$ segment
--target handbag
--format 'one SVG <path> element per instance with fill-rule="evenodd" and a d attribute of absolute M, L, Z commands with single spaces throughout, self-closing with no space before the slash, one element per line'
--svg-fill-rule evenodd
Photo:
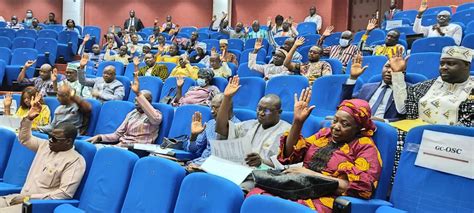
<path fill-rule="evenodd" d="M 185 135 L 182 135 L 175 138 L 170 138 L 164 137 L 162 142 L 159 146 L 163 149 L 169 148 L 170 149 L 174 149 L 183 150 L 183 143 L 188 140 L 189 140 L 189 136 Z"/>
<path fill-rule="evenodd" d="M 175 92 L 176 88 L 175 87 L 171 88 L 168 92 L 169 93 L 158 102 L 166 104 L 171 104 L 171 102 L 172 102 L 176 95 L 176 94 L 174 95 L 170 95 L 174 92 Z"/>
<path fill-rule="evenodd" d="M 283 170 L 254 170 L 252 173 L 256 186 L 266 191 L 271 194 L 287 199 L 293 200 L 306 199 L 314 199 L 332 194 L 338 189 L 338 181 L 317 176 L 302 174 L 287 174 L 283 173 Z"/>

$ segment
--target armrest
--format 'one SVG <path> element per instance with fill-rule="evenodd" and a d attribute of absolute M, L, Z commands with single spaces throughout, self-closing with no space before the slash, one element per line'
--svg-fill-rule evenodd
<path fill-rule="evenodd" d="M 333 212 L 342 213 L 350 213 L 348 212 L 356 213 L 360 212 L 361 213 L 375 212 L 378 207 L 383 206 L 393 206 L 390 202 L 378 199 L 375 199 L 367 200 L 351 197 L 343 196 L 341 196 L 336 199 L 335 199 L 333 207 Z"/>
<path fill-rule="evenodd" d="M 379 207 L 376 211 L 376 213 L 407 213 L 407 211 L 402 210 L 387 206 L 383 206 Z"/>
<path fill-rule="evenodd" d="M 42 212 L 53 212 L 56 207 L 63 204 L 70 204 L 74 206 L 78 206 L 79 202 L 78 200 L 30 200 L 30 201 L 23 203 L 23 213 Z"/>
<path fill-rule="evenodd" d="M 195 157 L 192 153 L 182 150 L 173 149 L 174 155 L 174 157 L 178 159 L 178 160 L 185 161 L 194 159 Z"/>

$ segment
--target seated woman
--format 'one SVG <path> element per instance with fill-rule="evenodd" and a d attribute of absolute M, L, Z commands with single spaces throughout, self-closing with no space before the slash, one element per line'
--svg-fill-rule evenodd
<path fill-rule="evenodd" d="M 192 78 L 194 80 L 196 80 L 198 76 L 197 76 L 199 69 L 198 67 L 194 66 L 192 66 L 189 62 L 187 55 L 181 55 L 179 58 L 179 65 L 174 68 L 171 73 L 170 76 L 175 77 L 180 76 Z"/>
<path fill-rule="evenodd" d="M 80 36 L 81 38 L 81 35 L 79 31 L 76 27 L 74 20 L 70 19 L 69 18 L 66 22 L 66 27 L 65 25 L 64 31 L 70 31 L 77 32 L 79 38 Z"/>
<path fill-rule="evenodd" d="M 213 78 L 214 74 L 212 70 L 207 68 L 201 68 L 198 73 L 198 78 L 196 81 L 199 86 L 193 86 L 189 88 L 183 98 L 182 95 L 182 89 L 184 82 L 184 78 L 181 76 L 177 78 L 177 89 L 176 96 L 174 100 L 174 105 L 178 106 L 190 104 L 194 104 L 210 106 L 211 101 L 214 96 L 220 92 L 218 88 L 214 85 L 210 85 Z"/>
<path fill-rule="evenodd" d="M 161 55 L 165 53 L 163 51 L 159 49 L 157 54 L 156 55 L 156 62 L 169 62 L 174 63 L 177 65 L 179 65 L 179 48 L 177 44 L 173 43 L 169 48 L 168 54 L 164 55 Z"/>
<path fill-rule="evenodd" d="M 195 48 L 196 54 L 190 56 L 190 62 L 193 63 L 199 63 L 203 64 L 207 67 L 209 67 L 210 60 L 210 56 L 205 54 L 207 50 L 207 46 L 205 43 L 199 42 L 196 46 Z"/>
<path fill-rule="evenodd" d="M 295 164 L 303 161 L 303 167 L 286 169 L 285 173 L 313 175 L 335 180 L 339 182 L 338 189 L 328 196 L 305 200 L 294 201 L 321 212 L 332 212 L 333 201 L 337 196 L 344 195 L 368 199 L 376 188 L 382 164 L 379 152 L 371 138 L 375 130 L 375 126 L 371 119 L 369 104 L 365 100 L 355 99 L 343 101 L 338 108 L 330 128 L 324 128 L 314 135 L 306 139 L 300 136 L 303 124 L 315 106 L 308 106 L 312 91 L 309 88 L 303 91 L 299 101 L 295 101 L 293 124 L 289 133 L 284 134 L 281 139 L 280 150 L 278 160 L 283 164 Z M 255 188 L 249 192 L 248 196 L 256 194 L 269 194 L 259 188 Z"/>
<path fill-rule="evenodd" d="M 31 86 L 25 88 L 22 92 L 19 106 L 15 114 L 15 116 L 22 118 L 27 116 L 28 112 L 31 107 L 31 102 L 36 99 L 40 99 L 40 104 L 41 102 L 42 108 L 40 114 L 33 120 L 32 127 L 33 129 L 37 129 L 38 126 L 48 125 L 50 121 L 50 110 L 47 105 L 43 103 L 42 97 L 39 93 L 38 90 Z M 10 111 L 12 102 L 12 98 L 11 94 L 7 94 L 4 101 L 4 111 L 5 115 L 12 115 Z"/>

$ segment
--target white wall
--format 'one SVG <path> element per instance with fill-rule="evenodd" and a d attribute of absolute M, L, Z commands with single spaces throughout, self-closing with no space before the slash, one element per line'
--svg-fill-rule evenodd
<path fill-rule="evenodd" d="M 84 1 L 86 0 L 63 0 L 63 14 L 62 18 L 63 22 L 62 24 L 65 24 L 66 20 L 71 19 L 75 20 L 76 25 L 84 26 Z"/>
<path fill-rule="evenodd" d="M 214 28 L 218 28 L 219 23 L 222 17 L 222 11 L 225 11 L 228 15 L 227 20 L 228 18 L 229 22 L 230 24 L 231 22 L 232 13 L 231 15 L 232 10 L 231 5 L 232 7 L 232 0 L 214 0 L 213 3 L 213 15 L 216 15 L 217 17 L 216 21 L 214 24 Z"/>

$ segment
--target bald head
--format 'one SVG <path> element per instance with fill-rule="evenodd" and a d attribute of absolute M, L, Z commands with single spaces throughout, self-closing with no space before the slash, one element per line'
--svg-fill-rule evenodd
<path fill-rule="evenodd" d="M 348 39 L 352 39 L 352 32 L 348 30 L 347 30 L 343 32 L 342 31 L 341 38 Z"/>
<path fill-rule="evenodd" d="M 270 94 L 261 98 L 258 104 L 257 113 L 257 118 L 259 122 L 265 130 L 266 129 L 272 127 L 277 124 L 280 120 L 281 108 L 281 102 L 280 98 L 276 95 L 272 94 Z"/>
<path fill-rule="evenodd" d="M 110 83 L 116 79 L 116 70 L 114 66 L 113 65 L 109 65 L 105 67 L 103 73 L 103 78 L 106 83 Z"/>
<path fill-rule="evenodd" d="M 44 64 L 40 67 L 39 76 L 40 78 L 45 81 L 49 80 L 51 78 L 52 66 L 48 64 Z"/>
<path fill-rule="evenodd" d="M 66 84 L 63 84 L 62 86 L 58 88 L 57 94 L 57 98 L 60 104 L 63 105 L 68 105 L 72 103 L 71 99 L 69 97 L 71 93 L 72 89 Z"/>
<path fill-rule="evenodd" d="M 273 109 L 280 109 L 281 107 L 281 100 L 278 95 L 272 94 L 268 94 L 261 98 L 260 102 L 265 102 L 270 104 L 276 108 Z"/>

